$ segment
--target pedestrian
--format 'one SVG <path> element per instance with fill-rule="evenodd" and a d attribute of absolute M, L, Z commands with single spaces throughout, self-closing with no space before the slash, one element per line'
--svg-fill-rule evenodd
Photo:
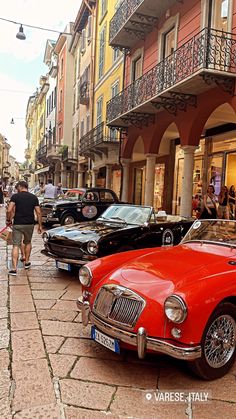
<path fill-rule="evenodd" d="M 4 198 L 3 189 L 3 185 L 1 181 L 0 184 L 0 207 L 4 205 Z"/>
<path fill-rule="evenodd" d="M 22 238 L 24 249 L 23 256 L 25 259 L 24 265 L 25 269 L 29 269 L 32 266 L 29 260 L 32 247 L 31 242 L 34 229 L 34 225 L 35 221 L 34 216 L 34 211 L 36 212 L 38 223 L 38 233 L 41 234 L 42 230 L 42 222 L 41 211 L 39 206 L 39 202 L 37 197 L 28 191 L 28 185 L 26 181 L 19 181 L 17 187 L 18 193 L 13 195 L 8 206 L 6 217 L 7 225 L 11 225 L 13 220 L 12 235 L 13 246 L 12 253 L 12 267 L 9 271 L 9 275 L 17 276 L 17 266 L 19 255 L 19 249 L 22 244 Z"/>
<path fill-rule="evenodd" d="M 10 182 L 10 184 L 8 188 L 8 198 L 11 198 L 14 192 L 14 187 L 13 182 Z"/>
<path fill-rule="evenodd" d="M 220 193 L 218 197 L 219 206 L 218 207 L 218 214 L 217 214 L 219 219 L 229 219 L 229 205 L 228 207 L 229 201 L 228 190 L 227 186 L 222 186 L 221 189 Z"/>
<path fill-rule="evenodd" d="M 44 188 L 44 199 L 55 199 L 57 196 L 57 190 L 56 186 L 53 185 L 53 183 L 52 179 L 48 179 L 48 181 Z"/>
<path fill-rule="evenodd" d="M 204 195 L 203 199 L 203 203 L 204 205 L 203 210 L 200 216 L 201 219 L 215 219 L 217 218 L 216 201 L 215 193 L 215 189 L 213 185 L 209 185 L 207 189 L 207 193 Z"/>
<path fill-rule="evenodd" d="M 236 199 L 235 186 L 233 185 L 232 184 L 229 190 L 229 203 L 230 217 L 231 219 L 235 219 L 235 203 Z"/>
<path fill-rule="evenodd" d="M 57 190 L 57 197 L 58 197 L 63 195 L 62 184 L 63 183 L 58 183 Z"/>

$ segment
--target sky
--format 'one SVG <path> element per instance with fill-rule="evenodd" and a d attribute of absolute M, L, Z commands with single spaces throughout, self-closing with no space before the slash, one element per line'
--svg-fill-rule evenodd
<path fill-rule="evenodd" d="M 39 84 L 39 76 L 47 74 L 47 68 L 43 62 L 44 53 L 47 39 L 57 39 L 58 35 L 53 33 L 24 27 L 24 32 L 26 36 L 26 40 L 17 40 L 16 35 L 19 29 L 19 25 L 5 22 L 0 20 L 0 31 L 1 35 L 0 40 L 0 133 L 6 137 L 11 147 L 10 154 L 20 162 L 24 162 L 24 151 L 26 147 L 25 117 L 27 104 L 29 96 L 33 94 Z M 74 21 L 80 6 L 81 0 L 11 0 L 5 1 L 1 0 L 0 17 L 22 23 L 63 31 L 68 23 Z M 10 123 L 13 117 L 15 124 Z"/>

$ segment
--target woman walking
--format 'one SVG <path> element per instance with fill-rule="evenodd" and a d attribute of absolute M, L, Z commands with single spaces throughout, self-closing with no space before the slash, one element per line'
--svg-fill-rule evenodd
<path fill-rule="evenodd" d="M 218 197 L 219 206 L 218 209 L 218 218 L 221 219 L 229 219 L 229 208 L 228 204 L 229 199 L 229 195 L 227 186 L 222 186 L 221 189 L 220 193 Z"/>
<path fill-rule="evenodd" d="M 217 217 L 216 204 L 216 200 L 215 193 L 214 195 L 215 190 L 213 185 L 209 185 L 207 189 L 207 193 L 204 195 L 203 200 L 204 208 L 202 213 L 200 217 L 202 219 L 216 219 Z"/>

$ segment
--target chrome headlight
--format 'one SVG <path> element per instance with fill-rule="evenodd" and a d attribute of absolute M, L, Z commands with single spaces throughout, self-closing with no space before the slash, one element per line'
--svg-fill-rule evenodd
<path fill-rule="evenodd" d="M 57 206 L 55 205 L 52 206 L 52 211 L 56 211 L 57 210 Z"/>
<path fill-rule="evenodd" d="M 42 236 L 43 242 L 46 243 L 48 242 L 49 237 L 48 233 L 44 232 Z"/>
<path fill-rule="evenodd" d="M 166 299 L 164 305 L 164 309 L 166 317 L 173 322 L 178 324 L 184 322 L 187 316 L 187 307 L 183 299 L 177 295 L 172 295 Z"/>
<path fill-rule="evenodd" d="M 92 273 L 90 269 L 88 267 L 84 266 L 80 268 L 79 273 L 79 279 L 81 283 L 83 286 L 88 287 L 91 285 L 92 277 Z"/>
<path fill-rule="evenodd" d="M 96 254 L 98 251 L 98 245 L 96 241 L 89 241 L 87 244 L 87 251 L 91 254 Z"/>

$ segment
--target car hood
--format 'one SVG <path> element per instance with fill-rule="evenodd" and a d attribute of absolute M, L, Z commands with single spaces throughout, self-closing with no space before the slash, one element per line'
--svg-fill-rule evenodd
<path fill-rule="evenodd" d="M 74 203 L 76 204 L 80 201 L 74 200 L 65 199 L 55 200 L 50 200 L 44 199 L 42 206 L 50 207 L 51 205 L 51 207 L 56 205 L 57 206 L 65 205 L 69 203 Z"/>
<path fill-rule="evenodd" d="M 198 282 L 204 279 L 212 278 L 220 272 L 226 272 L 232 270 L 232 266 L 227 263 L 231 259 L 236 259 L 236 249 L 231 249 L 225 246 L 198 244 L 190 244 L 180 245 L 170 248 L 162 248 L 151 252 L 147 250 L 147 254 L 136 259 L 134 259 L 123 265 L 109 276 L 109 280 L 114 281 L 124 286 L 130 287 L 135 290 L 144 294 L 149 293 L 153 296 L 153 292 L 160 296 L 162 290 L 166 292 L 167 290 L 171 293 L 181 291 L 186 287 L 195 287 Z"/>
<path fill-rule="evenodd" d="M 109 234 L 120 230 L 124 230 L 134 228 L 134 225 L 128 225 L 110 222 L 94 221 L 90 221 L 88 222 L 78 223 L 71 225 L 66 226 L 58 227 L 49 231 L 49 236 L 54 239 L 61 239 L 65 240 L 66 239 L 71 241 L 82 242 L 86 242 L 90 240 L 98 241 L 102 237 L 109 235 Z"/>

